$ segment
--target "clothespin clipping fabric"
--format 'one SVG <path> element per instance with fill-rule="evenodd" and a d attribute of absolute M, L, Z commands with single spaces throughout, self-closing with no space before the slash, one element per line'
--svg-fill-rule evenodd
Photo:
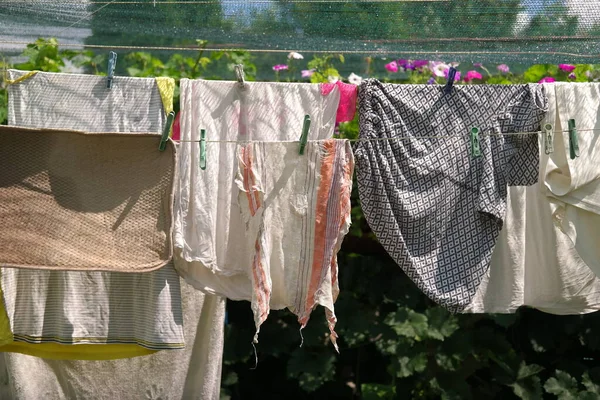
<path fill-rule="evenodd" d="M 547 122 L 544 126 L 544 148 L 545 154 L 550 154 L 554 152 L 554 136 L 553 125 Z"/>
<path fill-rule="evenodd" d="M 573 118 L 568 121 L 569 135 L 569 140 L 570 158 L 573 159 L 577 158 L 580 154 L 579 150 L 578 137 L 575 121 Z"/>

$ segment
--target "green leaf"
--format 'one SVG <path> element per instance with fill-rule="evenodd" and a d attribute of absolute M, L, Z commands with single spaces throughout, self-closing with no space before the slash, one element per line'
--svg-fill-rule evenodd
<path fill-rule="evenodd" d="M 427 355 L 424 353 L 414 355 L 411 359 L 411 357 L 405 356 L 394 359 L 391 366 L 397 377 L 401 378 L 405 378 L 411 376 L 415 373 L 422 372 L 426 369 L 427 365 Z"/>
<path fill-rule="evenodd" d="M 567 373 L 563 371 L 557 370 L 555 375 L 556 377 L 549 378 L 544 385 L 544 389 L 549 393 L 557 395 L 559 400 L 573 400 L 577 399 L 579 391 L 577 381 Z"/>
<path fill-rule="evenodd" d="M 600 396 L 599 394 L 586 391 L 584 392 L 580 392 L 578 395 L 577 399 L 580 400 L 600 400 Z"/>
<path fill-rule="evenodd" d="M 464 379 L 457 379 L 457 376 L 443 374 L 437 376 L 431 380 L 430 384 L 432 388 L 439 392 L 441 399 L 446 400 L 468 400 L 472 398 L 471 389 L 470 387 Z"/>
<path fill-rule="evenodd" d="M 385 323 L 391 327 L 399 335 L 415 339 L 416 340 L 422 340 L 427 334 L 428 325 L 427 322 L 427 317 L 423 314 L 405 308 L 397 310 L 399 311 L 391 313 L 386 318 Z"/>
<path fill-rule="evenodd" d="M 526 400 L 541 400 L 543 397 L 543 393 L 540 378 L 536 376 L 531 376 L 527 378 L 520 380 L 511 385 L 513 389 L 514 394 L 521 399 Z"/>
<path fill-rule="evenodd" d="M 138 68 L 133 67 L 129 67 L 128 66 L 127 71 L 130 76 L 138 76 L 140 75 L 142 71 Z"/>
<path fill-rule="evenodd" d="M 426 331 L 428 337 L 442 341 L 447 337 L 451 336 L 459 327 L 457 318 L 441 307 L 427 309 L 425 313 L 430 328 Z"/>
<path fill-rule="evenodd" d="M 531 67 L 525 71 L 524 76 L 526 82 L 530 82 L 534 83 L 537 82 L 543 78 L 550 75 L 549 66 L 540 64 L 541 65 L 535 65 Z"/>
<path fill-rule="evenodd" d="M 587 74 L 592 68 L 592 66 L 588 64 L 578 64 L 580 65 L 576 65 L 576 69 L 572 72 L 576 75 L 576 82 L 588 82 L 589 78 L 588 78 Z"/>
<path fill-rule="evenodd" d="M 303 348 L 298 348 L 292 352 L 287 365 L 287 375 L 291 378 L 297 379 L 299 384 L 302 389 L 308 392 L 313 392 L 318 389 L 326 382 L 333 380 L 335 372 L 334 364 L 336 357 L 328 351 L 321 351 L 317 353 L 310 352 Z"/>
<path fill-rule="evenodd" d="M 582 384 L 586 387 L 587 391 L 595 394 L 599 394 L 600 396 L 600 385 L 598 384 L 590 378 L 590 374 L 587 370 L 582 376 Z"/>
<path fill-rule="evenodd" d="M 232 371 L 231 371 L 224 377 L 222 381 L 222 385 L 227 386 L 229 386 L 234 385 L 238 383 L 238 377 L 236 373 Z"/>
<path fill-rule="evenodd" d="M 532 364 L 526 365 L 524 360 L 520 365 L 519 370 L 517 376 L 517 380 L 519 380 L 527 378 L 531 376 L 536 375 L 540 372 L 544 370 L 544 367 L 540 366 L 536 364 Z"/>
<path fill-rule="evenodd" d="M 396 394 L 395 387 L 390 385 L 372 384 L 362 384 L 361 387 L 362 396 L 362 400 L 394 399 Z"/>

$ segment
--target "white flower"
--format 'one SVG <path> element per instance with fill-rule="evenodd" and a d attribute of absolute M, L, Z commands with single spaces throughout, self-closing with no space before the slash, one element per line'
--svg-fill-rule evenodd
<path fill-rule="evenodd" d="M 339 79 L 339 77 L 335 76 L 328 76 L 328 82 L 333 84 L 337 82 Z"/>
<path fill-rule="evenodd" d="M 444 63 L 438 62 L 430 62 L 429 68 L 434 75 L 438 77 L 445 77 L 445 73 L 450 67 L 450 66 Z"/>
<path fill-rule="evenodd" d="M 348 78 L 349 83 L 356 85 L 360 85 L 362 81 L 362 77 L 359 76 L 354 73 L 351 73 Z"/>
<path fill-rule="evenodd" d="M 83 68 L 79 67 L 76 66 L 71 60 L 67 59 L 63 59 L 64 64 L 65 65 L 60 68 L 60 72 L 64 73 L 79 74 L 83 73 L 84 72 Z"/>
<path fill-rule="evenodd" d="M 299 60 L 304 59 L 304 58 L 300 53 L 294 52 L 290 52 L 288 55 L 288 59 L 292 59 Z"/>

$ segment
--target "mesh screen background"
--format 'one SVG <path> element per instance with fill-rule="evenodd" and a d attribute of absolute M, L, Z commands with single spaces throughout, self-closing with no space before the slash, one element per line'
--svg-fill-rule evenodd
<path fill-rule="evenodd" d="M 316 0 L 145 0 L 129 1 L 65 0 L 2 0 L 0 7 L 0 52 L 11 55 L 18 54 L 25 44 L 39 37 L 57 37 L 62 45 L 80 46 L 84 45 L 106 52 L 113 46 L 146 47 L 163 47 L 192 48 L 197 38 L 209 40 L 208 48 L 244 48 L 262 54 L 296 51 L 306 54 L 317 52 L 343 53 L 353 59 L 369 56 L 468 62 L 507 62 L 529 65 L 539 63 L 600 63 L 600 0 L 445 0 L 413 1 L 374 0 L 370 1 Z M 118 48 L 119 54 L 135 49 Z"/>

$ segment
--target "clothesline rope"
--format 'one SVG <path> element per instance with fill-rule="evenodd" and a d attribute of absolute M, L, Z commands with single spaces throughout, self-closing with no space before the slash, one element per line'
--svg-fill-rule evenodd
<path fill-rule="evenodd" d="M 203 51 L 227 52 L 236 51 L 242 51 L 252 53 L 287 53 L 291 52 L 323 54 L 336 53 L 366 55 L 408 54 L 423 55 L 490 55 L 556 55 L 587 58 L 592 59 L 600 59 L 600 53 L 592 54 L 551 51 L 442 51 L 421 51 L 390 49 L 358 50 L 340 50 L 290 49 L 258 49 L 236 48 L 208 48 L 202 48 Z M 196 52 L 200 49 L 196 47 L 149 46 L 117 45 L 108 45 L 65 43 L 60 43 L 59 47 L 94 49 L 133 50 L 164 51 L 181 51 Z M 0 41 L 1 44 L 27 46 L 32 43 L 17 41 Z"/>
<path fill-rule="evenodd" d="M 423 136 L 401 137 L 379 138 L 370 138 L 366 139 L 356 138 L 350 139 L 340 138 L 340 139 L 352 142 L 368 142 L 377 141 L 400 140 L 409 140 L 423 138 L 460 138 L 469 137 L 469 133 L 464 135 L 439 135 Z M 484 134 L 479 134 L 480 137 L 487 136 L 499 136 L 522 135 L 536 135 L 543 134 L 543 131 L 539 131 L 535 132 L 522 132 L 506 133 Z M 206 140 L 206 143 L 251 143 L 251 140 L 246 141 L 234 140 Z M 201 140 L 174 140 L 175 142 L 184 143 L 188 142 L 191 143 L 199 143 Z M 591 132 L 600 131 L 600 129 L 577 129 L 577 132 Z M 294 143 L 299 141 L 271 141 L 274 143 Z M 569 131 L 553 131 L 553 133 L 569 133 Z M 314 140 L 309 140 L 309 142 L 314 141 Z M 323 141 L 321 140 L 317 140 L 315 141 Z"/>

